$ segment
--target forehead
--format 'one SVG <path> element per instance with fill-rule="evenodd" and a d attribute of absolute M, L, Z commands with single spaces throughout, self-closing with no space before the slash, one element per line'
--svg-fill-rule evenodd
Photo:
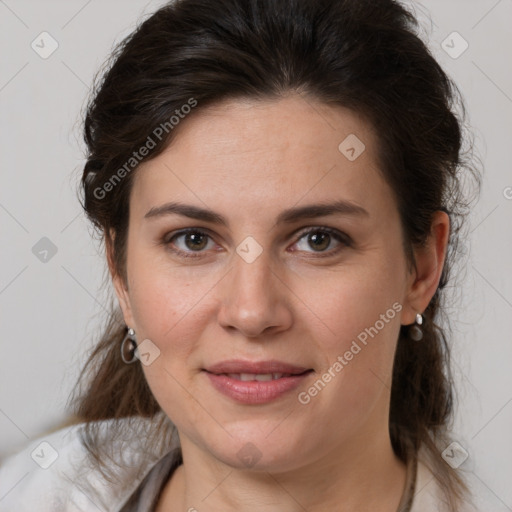
<path fill-rule="evenodd" d="M 389 201 L 390 191 L 383 179 L 378 165 L 377 136 L 372 127 L 361 115 L 346 108 L 328 105 L 297 95 L 279 100 L 231 100 L 200 110 L 182 121 L 175 138 L 167 149 L 157 157 L 140 165 L 136 173 L 133 192 L 134 206 L 141 211 L 172 200 L 201 203 L 216 211 L 222 206 L 261 215 L 261 207 L 278 210 L 299 202 L 308 203 L 345 198 L 359 204 L 373 204 L 375 209 Z"/>
<path fill-rule="evenodd" d="M 264 100 L 246 99 L 230 100 L 202 109 L 198 106 L 196 111 L 182 121 L 176 136 L 169 149 L 179 152 L 187 152 L 189 157 L 222 157 L 253 160 L 258 158 L 258 154 L 270 154 L 279 152 L 285 157 L 298 159 L 303 156 L 311 157 L 320 154 L 338 157 L 340 152 L 339 146 L 349 135 L 356 136 L 365 146 L 365 160 L 377 161 L 377 137 L 371 124 L 359 113 L 341 106 L 327 105 L 315 99 L 300 95 L 292 96 L 276 100 Z"/>

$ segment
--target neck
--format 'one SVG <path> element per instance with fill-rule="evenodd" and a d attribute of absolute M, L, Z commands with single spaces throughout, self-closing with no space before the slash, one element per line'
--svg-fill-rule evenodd
<path fill-rule="evenodd" d="M 378 510 L 382 512 L 396 512 L 404 491 L 406 476 L 406 466 L 394 455 L 388 435 L 369 442 L 368 437 L 361 433 L 356 440 L 350 439 L 350 446 L 340 446 L 330 451 L 329 455 L 292 470 L 278 473 L 262 470 L 236 469 L 220 462 L 209 454 L 202 451 L 187 438 L 180 435 L 184 464 L 178 467 L 164 490 L 157 512 L 172 512 L 176 510 L 199 511 L 206 507 L 209 511 L 286 512 L 317 512 L 329 509 L 346 512 L 365 510 Z"/>

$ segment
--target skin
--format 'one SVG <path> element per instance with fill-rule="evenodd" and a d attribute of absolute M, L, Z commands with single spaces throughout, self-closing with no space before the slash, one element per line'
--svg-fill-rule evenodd
<path fill-rule="evenodd" d="M 424 249 L 415 249 L 416 269 L 409 267 L 403 249 L 401 224 L 393 194 L 378 168 L 377 135 L 365 120 L 352 111 L 294 95 L 276 101 L 231 100 L 197 112 L 182 121 L 175 139 L 165 152 L 138 167 L 131 194 L 125 282 L 114 269 L 111 246 L 107 243 L 107 254 L 116 291 L 126 324 L 136 330 L 138 342 L 149 338 L 161 352 L 150 366 L 142 366 L 153 395 L 178 429 L 184 462 L 168 481 L 156 511 L 214 511 L 315 512 L 327 510 L 395 512 L 404 490 L 406 469 L 391 448 L 388 427 L 392 366 L 400 325 L 413 324 L 416 313 L 424 311 L 439 285 L 448 239 L 450 218 L 440 211 L 433 218 L 431 236 Z M 267 404 L 241 405 L 216 391 L 200 368 L 232 357 L 256 361 L 275 359 L 314 369 L 301 387 Z M 297 393 L 307 389 L 347 351 L 360 332 L 376 323 L 397 302 L 403 307 L 306 406 L 298 402 Z M 277 215 L 288 208 L 335 201 L 343 199 L 363 207 L 369 215 L 334 215 L 302 220 L 289 224 L 276 224 Z M 216 211 L 228 219 L 229 227 L 172 214 L 145 219 L 146 212 L 172 200 Z M 304 232 L 306 228 L 332 228 L 351 237 L 349 246 L 330 237 L 318 248 Z M 356 134 L 367 149 L 354 161 L 349 161 L 337 148 L 349 134 Z M 238 255 L 235 248 L 249 235 L 262 247 L 262 253 L 250 264 Z M 185 235 L 171 241 L 172 235 L 183 228 L 197 228 L 208 235 L 198 249 Z M 236 454 L 249 442 L 256 446 L 260 459 L 250 468 Z M 186 258 L 172 253 L 172 247 L 200 257 Z"/>

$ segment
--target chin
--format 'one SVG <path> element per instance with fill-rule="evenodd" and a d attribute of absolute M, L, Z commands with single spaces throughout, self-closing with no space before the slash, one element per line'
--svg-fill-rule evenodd
<path fill-rule="evenodd" d="M 268 429 L 264 434 L 259 432 L 251 435 L 249 430 L 244 436 L 238 438 L 234 436 L 230 440 L 229 444 L 227 444 L 220 449 L 210 450 L 213 455 L 225 464 L 235 469 L 242 470 L 280 472 L 288 471 L 296 468 L 298 462 L 296 459 L 297 455 L 304 459 L 304 444 L 299 442 L 295 442 L 289 438 L 286 440 L 277 436 L 269 443 Z"/>

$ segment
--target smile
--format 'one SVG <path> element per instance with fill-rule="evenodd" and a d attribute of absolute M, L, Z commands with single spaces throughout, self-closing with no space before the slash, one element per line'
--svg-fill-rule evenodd
<path fill-rule="evenodd" d="M 291 376 L 291 374 L 279 373 L 254 374 L 246 373 L 238 373 L 240 374 L 233 373 L 228 374 L 222 374 L 228 376 L 229 378 L 242 381 L 258 381 L 262 382 L 265 381 L 269 381 Z"/>
<path fill-rule="evenodd" d="M 301 374 L 279 373 L 265 373 L 261 374 L 249 373 L 240 373 L 216 374 L 204 371 L 214 389 L 223 395 L 240 404 L 265 404 L 276 400 L 288 394 L 303 383 L 313 370 L 307 370 Z"/>

